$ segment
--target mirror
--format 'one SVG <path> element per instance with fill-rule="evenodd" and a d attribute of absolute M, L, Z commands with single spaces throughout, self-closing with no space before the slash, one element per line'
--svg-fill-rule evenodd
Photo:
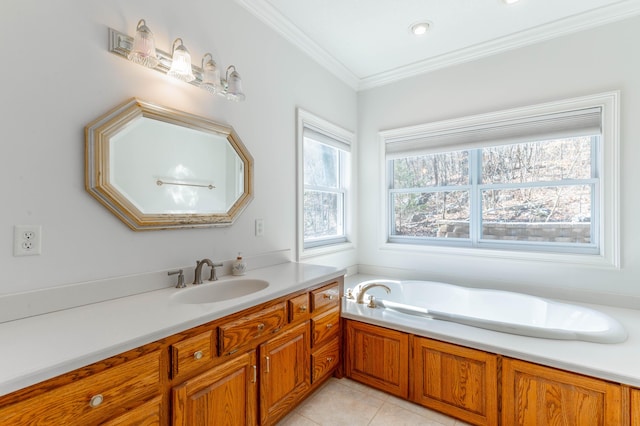
<path fill-rule="evenodd" d="M 253 198 L 253 159 L 232 127 L 219 124 L 201 117 L 135 99 L 129 100 L 85 126 L 85 184 L 87 191 L 132 229 L 139 230 L 231 225 Z"/>

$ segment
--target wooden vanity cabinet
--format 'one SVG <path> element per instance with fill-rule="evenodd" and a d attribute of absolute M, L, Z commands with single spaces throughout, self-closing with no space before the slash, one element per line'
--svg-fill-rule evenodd
<path fill-rule="evenodd" d="M 408 397 L 409 363 L 409 336 L 405 333 L 356 321 L 346 320 L 345 325 L 346 334 L 345 339 L 345 372 L 346 376 L 355 380 L 405 399 Z"/>
<path fill-rule="evenodd" d="M 502 362 L 502 425 L 554 425 L 579 426 L 583 425 L 604 426 L 615 426 L 629 424 L 623 412 L 623 393 L 621 385 L 585 376 L 510 358 L 504 358 Z"/>
<path fill-rule="evenodd" d="M 474 424 L 490 426 L 498 423 L 497 365 L 498 355 L 416 336 L 411 336 L 410 387 L 410 400 L 424 406 L 461 419 Z"/>
<path fill-rule="evenodd" d="M 309 359 L 309 322 L 307 321 L 283 333 L 259 346 L 260 360 L 260 401 L 261 425 L 267 425 L 274 424 L 291 410 L 306 394 L 309 390 L 311 385 Z"/>
<path fill-rule="evenodd" d="M 83 424 L 108 424 L 112 425 L 133 424 L 150 425 L 159 424 L 162 410 L 162 403 L 160 383 L 160 351 L 156 350 L 150 353 L 143 354 L 133 351 L 106 360 L 47 381 L 37 387 L 26 389 L 32 396 L 11 401 L 12 395 L 0 398 L 0 425 L 60 425 Z M 128 358 L 126 362 L 121 361 Z"/>
<path fill-rule="evenodd" d="M 256 425 L 258 413 L 257 400 L 257 375 L 256 354 L 254 350 L 244 354 L 236 356 L 230 360 L 186 381 L 172 389 L 172 417 L 174 426 L 241 425 Z"/>
<path fill-rule="evenodd" d="M 340 291 L 343 278 L 338 278 L 275 299 L 182 332 L 18 391 L 0 397 L 0 426 L 49 425 L 167 426 L 172 425 L 273 425 L 340 368 L 341 337 L 340 320 Z"/>
<path fill-rule="evenodd" d="M 634 388 L 630 388 L 630 408 L 631 426 L 640 426 L 640 389 Z"/>

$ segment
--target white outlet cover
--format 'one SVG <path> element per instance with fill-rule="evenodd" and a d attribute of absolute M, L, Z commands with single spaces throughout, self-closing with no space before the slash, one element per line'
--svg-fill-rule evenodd
<path fill-rule="evenodd" d="M 14 225 L 14 256 L 20 256 L 39 255 L 41 254 L 42 232 L 42 227 L 39 225 Z"/>

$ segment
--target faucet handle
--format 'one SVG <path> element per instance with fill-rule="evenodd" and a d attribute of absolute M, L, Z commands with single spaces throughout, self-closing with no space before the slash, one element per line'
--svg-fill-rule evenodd
<path fill-rule="evenodd" d="M 177 283 L 176 288 L 182 288 L 186 287 L 186 283 L 185 285 L 183 270 L 179 269 L 180 270 L 169 271 L 168 274 L 169 276 L 178 274 L 178 279 Z"/>
<path fill-rule="evenodd" d="M 211 267 L 211 271 L 209 281 L 214 281 L 218 280 L 216 269 L 218 267 L 223 267 L 223 263 L 212 263 Z"/>

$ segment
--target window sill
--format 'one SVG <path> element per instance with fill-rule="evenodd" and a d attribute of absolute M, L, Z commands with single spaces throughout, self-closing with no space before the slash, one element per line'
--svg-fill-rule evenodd
<path fill-rule="evenodd" d="M 481 248 L 454 247 L 446 246 L 433 246 L 397 243 L 385 243 L 380 246 L 380 250 L 410 253 L 435 254 L 459 256 L 466 256 L 478 258 L 483 258 L 538 262 L 550 262 L 562 264 L 571 264 L 583 266 L 588 266 L 605 269 L 620 269 L 620 266 L 614 262 L 614 256 L 577 254 L 544 252 L 513 251 Z"/>
<path fill-rule="evenodd" d="M 300 252 L 298 256 L 300 260 L 304 260 L 316 257 L 343 251 L 351 250 L 355 249 L 355 244 L 348 242 L 326 245 L 305 249 Z"/>

